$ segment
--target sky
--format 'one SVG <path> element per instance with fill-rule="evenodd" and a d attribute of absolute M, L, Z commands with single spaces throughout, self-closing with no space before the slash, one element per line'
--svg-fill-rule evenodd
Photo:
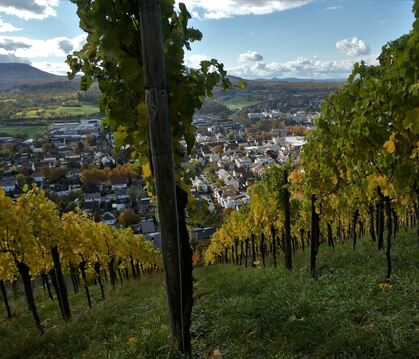
<path fill-rule="evenodd" d="M 374 65 L 382 47 L 388 41 L 393 40 L 410 31 L 414 18 L 412 12 L 413 0 L 183 0 L 193 17 L 190 24 L 202 31 L 204 36 L 201 42 L 192 44 L 192 52 L 187 52 L 185 63 L 191 67 L 197 67 L 201 60 L 215 58 L 224 63 L 229 73 L 246 79 L 261 78 L 281 78 L 340 79 L 348 76 L 354 63 L 361 60 Z M 0 62 L 24 62 L 48 72 L 63 75 L 69 70 L 64 62 L 67 54 L 79 49 L 83 45 L 86 36 L 79 28 L 75 5 L 68 0 L 0 0 Z"/>

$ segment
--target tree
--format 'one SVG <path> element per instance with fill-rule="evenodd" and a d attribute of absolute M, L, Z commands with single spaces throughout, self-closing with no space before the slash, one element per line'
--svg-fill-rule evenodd
<path fill-rule="evenodd" d="M 53 145 L 54 144 L 52 144 L 48 142 L 47 142 L 43 144 L 42 147 L 44 151 L 44 152 L 48 153 L 52 153 L 55 149 Z"/>
<path fill-rule="evenodd" d="M 83 153 L 83 152 L 85 148 L 85 146 L 83 142 L 79 141 L 76 146 L 75 152 L 79 154 Z"/>
<path fill-rule="evenodd" d="M 308 136 L 308 143 L 304 148 L 302 161 L 308 184 L 312 192 L 316 194 L 321 206 L 328 206 L 336 193 L 352 210 L 352 234 L 355 249 L 359 209 L 377 203 L 378 242 L 381 243 L 385 208 L 387 233 L 386 244 L 386 253 L 387 269 L 386 280 L 390 281 L 391 269 L 391 241 L 393 234 L 393 207 L 409 198 L 411 203 L 417 201 L 418 145 L 419 87 L 417 81 L 419 74 L 419 54 L 417 46 L 419 42 L 419 1 L 415 1 L 413 8 L 416 20 L 410 33 L 385 45 L 379 57 L 379 64 L 375 66 L 368 66 L 363 62 L 355 64 L 353 71 L 346 84 L 336 93 L 328 97 L 322 108 L 322 113 L 316 123 L 316 130 Z"/>
<path fill-rule="evenodd" d="M 132 206 L 135 208 L 137 207 L 137 201 L 140 195 L 140 191 L 137 185 L 132 185 L 128 187 L 127 192 L 128 195 L 130 199 L 131 205 Z"/>
<path fill-rule="evenodd" d="M 0 189 L 0 251 L 1 255 L 7 254 L 11 256 L 16 267 L 23 280 L 24 288 L 28 306 L 34 318 L 37 327 L 42 334 L 43 330 L 35 302 L 31 280 L 31 266 L 35 269 L 38 265 L 38 258 L 42 258 L 39 254 L 39 249 L 35 244 L 28 208 L 28 203 L 27 198 L 21 196 L 16 204 Z M 32 274 L 37 272 L 34 270 Z"/>
<path fill-rule="evenodd" d="M 42 254 L 41 269 L 42 273 L 49 271 L 55 289 L 57 294 L 58 300 L 63 318 L 67 321 L 71 318 L 71 313 L 68 298 L 66 285 L 64 279 L 58 246 L 61 241 L 61 221 L 55 203 L 48 199 L 44 191 L 35 187 L 22 196 L 27 204 L 28 213 L 32 226 L 32 232 L 34 239 L 38 246 L 38 251 Z"/>
<path fill-rule="evenodd" d="M 96 136 L 91 134 L 87 134 L 85 139 L 86 143 L 90 146 L 95 146 L 97 142 Z"/>
<path fill-rule="evenodd" d="M 107 181 L 109 177 L 107 173 L 105 171 L 98 168 L 93 168 L 91 169 L 87 169 L 83 170 L 81 174 L 81 178 L 80 178 L 83 185 L 90 187 L 94 187 L 96 188 L 100 187 L 103 183 Z"/>
<path fill-rule="evenodd" d="M 26 180 L 25 176 L 23 174 L 19 173 L 20 174 L 16 175 L 16 180 L 19 186 L 20 187 L 21 187 L 25 184 Z"/>
<path fill-rule="evenodd" d="M 214 147 L 214 152 L 219 155 L 221 155 L 223 152 L 223 147 L 219 144 Z"/>
<path fill-rule="evenodd" d="M 123 224 L 125 228 L 126 227 L 129 227 L 130 225 L 139 223 L 140 220 L 140 216 L 136 214 L 134 210 L 131 208 L 125 208 L 120 214 L 118 218 L 119 222 Z"/>

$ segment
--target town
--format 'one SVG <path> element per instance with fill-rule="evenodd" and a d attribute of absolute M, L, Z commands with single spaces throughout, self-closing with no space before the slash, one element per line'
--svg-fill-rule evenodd
<path fill-rule="evenodd" d="M 119 227 L 131 227 L 135 233 L 140 233 L 160 247 L 156 206 L 146 188 L 145 179 L 134 169 L 135 165 L 128 155 L 129 148 L 116 152 L 112 134 L 103 128 L 99 119 L 87 118 L 75 121 L 69 120 L 52 124 L 48 132 L 37 138 L 26 139 L 12 136 L 0 136 L 0 186 L 8 195 L 16 198 L 33 185 L 43 188 L 63 213 L 76 209 L 87 214 L 95 220 Z M 191 154 L 185 157 L 184 165 L 191 170 L 191 192 L 195 199 L 198 210 L 206 214 L 190 222 L 190 234 L 193 241 L 208 239 L 227 214 L 250 201 L 247 190 L 263 173 L 268 166 L 284 162 L 291 158 L 298 162 L 300 149 L 304 143 L 304 132 L 313 127 L 313 119 L 318 113 L 299 111 L 292 113 L 283 113 L 276 111 L 246 114 L 248 122 L 235 121 L 211 115 L 199 115 L 193 121 L 196 131 L 196 144 Z"/>

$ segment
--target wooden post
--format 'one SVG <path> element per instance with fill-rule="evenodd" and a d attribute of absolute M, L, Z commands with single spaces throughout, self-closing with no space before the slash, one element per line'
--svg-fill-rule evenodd
<path fill-rule="evenodd" d="M 183 353 L 190 356 L 191 351 L 189 329 L 185 324 L 183 299 L 182 266 L 179 220 L 177 202 L 172 135 L 172 130 L 169 115 L 168 99 L 166 77 L 160 4 L 160 0 L 139 0 L 139 5 L 145 93 L 148 115 L 149 143 L 158 208 L 162 246 L 162 254 L 164 266 L 164 277 L 169 309 L 172 344 Z"/>
<path fill-rule="evenodd" d="M 316 278 L 316 258 L 318 250 L 319 240 L 319 226 L 318 222 L 319 220 L 319 216 L 316 212 L 315 202 L 317 201 L 316 195 L 313 194 L 311 198 L 311 243 L 310 241 L 311 246 L 310 269 L 310 273 L 311 277 Z"/>
<path fill-rule="evenodd" d="M 284 224 L 285 228 L 285 265 L 288 270 L 292 270 L 292 261 L 291 244 L 292 246 L 291 239 L 291 225 L 290 202 L 290 195 L 288 187 L 285 187 L 283 191 L 284 191 L 283 196 L 283 201 L 285 216 L 285 220 Z M 288 171 L 284 169 L 284 185 L 287 186 L 288 184 Z"/>

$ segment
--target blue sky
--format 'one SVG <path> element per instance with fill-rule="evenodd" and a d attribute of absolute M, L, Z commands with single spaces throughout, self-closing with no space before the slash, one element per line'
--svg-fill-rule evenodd
<path fill-rule="evenodd" d="M 362 59 L 373 64 L 383 44 L 408 32 L 414 19 L 411 9 L 414 0 L 188 0 L 184 1 L 193 15 L 192 25 L 204 32 L 203 42 L 193 44 L 193 51 L 187 55 L 186 62 L 189 66 L 196 66 L 202 59 L 216 58 L 225 64 L 230 73 L 247 78 L 297 77 L 302 78 L 342 78 L 347 76 L 354 62 Z M 66 73 L 65 55 L 82 46 L 85 36 L 79 28 L 74 4 L 67 0 L 0 0 L 0 62 L 28 62 L 37 67 L 60 75 Z"/>

